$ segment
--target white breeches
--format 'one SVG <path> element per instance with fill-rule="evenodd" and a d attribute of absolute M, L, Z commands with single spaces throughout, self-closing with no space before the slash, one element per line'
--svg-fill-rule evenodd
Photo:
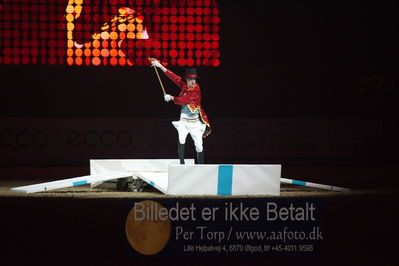
<path fill-rule="evenodd" d="M 178 120 L 180 121 L 174 121 L 172 122 L 173 126 L 177 129 L 178 133 L 179 141 L 181 144 L 185 144 L 186 140 L 188 134 L 190 134 L 192 139 L 193 139 L 196 151 L 197 152 L 202 152 L 203 150 L 203 141 L 202 137 L 206 127 L 203 123 L 198 120 L 198 121 L 193 122 L 189 122 L 182 120 Z"/>

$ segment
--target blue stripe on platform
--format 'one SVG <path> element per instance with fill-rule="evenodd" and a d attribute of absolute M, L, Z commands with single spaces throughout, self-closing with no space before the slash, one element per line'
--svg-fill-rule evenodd
<path fill-rule="evenodd" d="M 151 180 L 149 184 L 154 187 L 155 187 L 155 183 L 152 181 Z"/>
<path fill-rule="evenodd" d="M 306 185 L 306 182 L 305 181 L 293 180 L 292 179 L 292 184 L 304 186 Z"/>
<path fill-rule="evenodd" d="M 85 180 L 81 181 L 73 182 L 73 186 L 77 186 L 87 184 L 87 180 Z"/>
<path fill-rule="evenodd" d="M 232 193 L 232 183 L 233 165 L 219 165 L 218 170 L 218 184 L 217 195 L 231 195 Z"/>

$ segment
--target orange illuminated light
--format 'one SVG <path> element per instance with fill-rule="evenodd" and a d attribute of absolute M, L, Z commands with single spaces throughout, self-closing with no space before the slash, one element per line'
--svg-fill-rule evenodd
<path fill-rule="evenodd" d="M 75 51 L 75 55 L 79 57 L 83 55 L 83 53 L 82 49 L 76 49 Z"/>
<path fill-rule="evenodd" d="M 101 64 L 101 61 L 99 57 L 93 57 L 92 62 L 93 65 L 98 66 Z"/>
<path fill-rule="evenodd" d="M 126 31 L 127 27 L 126 24 L 123 23 L 118 25 L 118 30 L 122 32 Z"/>
<path fill-rule="evenodd" d="M 100 46 L 100 41 L 98 40 L 94 40 L 93 43 L 93 47 L 95 48 L 99 48 Z"/>
<path fill-rule="evenodd" d="M 106 40 L 110 38 L 108 37 L 110 37 L 108 32 L 104 31 L 106 32 L 102 32 L 101 35 L 100 33 L 101 39 Z"/>
<path fill-rule="evenodd" d="M 69 56 L 73 56 L 74 54 L 74 50 L 72 49 L 67 49 L 67 55 Z"/>
<path fill-rule="evenodd" d="M 81 44 L 74 42 L 73 31 L 82 29 L 80 25 L 76 30 L 75 20 L 81 15 L 84 0 L 69 0 L 65 11 L 67 35 L 67 56 L 75 55 L 79 58 L 84 56 L 86 64 L 101 65 L 143 65 L 142 56 L 168 57 L 162 59 L 166 64 L 170 63 L 182 66 L 207 65 L 216 66 L 220 65 L 219 41 L 219 27 L 220 21 L 218 8 L 214 1 L 193 1 L 193 7 L 188 8 L 164 7 L 159 15 L 152 16 L 155 32 L 150 42 L 131 42 L 131 40 L 147 40 L 149 36 L 146 30 L 143 16 L 129 7 L 116 8 L 118 0 L 111 0 L 109 8 L 118 14 L 100 27 L 98 32 L 93 33 L 90 41 Z M 129 57 L 136 56 L 134 60 L 127 59 L 127 51 L 129 51 Z M 83 59 L 76 59 L 74 64 L 81 64 Z M 66 59 L 70 65 L 71 59 Z M 138 7 L 143 4 L 137 3 Z"/>
<path fill-rule="evenodd" d="M 110 63 L 112 66 L 116 66 L 118 64 L 118 60 L 114 57 L 110 59 Z"/>
<path fill-rule="evenodd" d="M 106 57 L 110 56 L 108 55 L 110 54 L 108 49 L 102 49 L 101 52 L 101 56 Z"/>
<path fill-rule="evenodd" d="M 110 54 L 113 58 L 114 57 L 118 56 L 118 51 L 116 49 L 112 49 L 110 50 Z"/>
<path fill-rule="evenodd" d="M 122 50 L 118 50 L 118 56 L 122 58 L 126 57 L 125 53 L 122 52 Z"/>
<path fill-rule="evenodd" d="M 100 50 L 98 49 L 93 49 L 92 52 L 93 56 L 97 57 L 100 56 Z"/>
<path fill-rule="evenodd" d="M 124 66 L 126 63 L 126 59 L 124 58 L 119 58 L 119 65 Z"/>
<path fill-rule="evenodd" d="M 77 57 L 75 60 L 76 65 L 78 65 L 78 66 L 82 65 L 83 61 L 81 57 Z"/>
<path fill-rule="evenodd" d="M 127 37 L 129 39 L 136 39 L 136 37 L 134 33 L 132 32 L 128 32 Z"/>
<path fill-rule="evenodd" d="M 127 26 L 127 30 L 131 32 L 133 32 L 135 29 L 135 25 L 131 23 L 130 22 Z"/>
<path fill-rule="evenodd" d="M 73 65 L 74 63 L 74 61 L 72 57 L 68 57 L 67 60 L 67 64 L 69 65 Z"/>
<path fill-rule="evenodd" d="M 66 19 L 68 22 L 72 22 L 74 20 L 74 16 L 72 14 L 68 14 L 66 15 Z"/>
<path fill-rule="evenodd" d="M 101 44 L 101 45 L 103 48 L 107 48 L 109 44 L 107 40 L 103 40 Z"/>
<path fill-rule="evenodd" d="M 110 38 L 111 40 L 115 40 L 118 39 L 118 33 L 116 32 L 111 32 L 110 34 Z"/>
<path fill-rule="evenodd" d="M 86 57 L 90 57 L 91 55 L 91 50 L 90 49 L 86 49 L 84 50 L 84 54 Z"/>
<path fill-rule="evenodd" d="M 120 57 L 119 59 L 123 59 L 120 64 L 126 65 L 126 61 L 124 58 L 126 55 L 121 48 L 122 46 L 122 41 L 126 39 L 148 39 L 149 37 L 142 23 L 144 22 L 142 16 L 134 17 L 136 12 L 133 9 L 126 7 L 119 8 L 118 12 L 119 14 L 106 23 L 105 22 L 101 28 L 101 32 L 92 34 L 92 41 L 84 43 L 85 48 L 84 53 L 81 49 L 84 45 L 78 46 L 72 46 L 73 40 L 73 35 L 72 33 L 75 28 L 73 21 L 81 15 L 83 0 L 70 0 L 66 9 L 68 47 L 74 49 L 72 48 L 80 49 L 75 51 L 75 54 L 81 56 L 83 55 L 87 57 L 93 56 L 92 65 L 100 65 L 102 60 L 98 57 L 109 57 L 107 56 Z M 113 41 L 110 42 L 111 50 L 106 49 L 109 43 L 105 41 L 109 39 Z M 111 59 L 110 64 L 114 66 L 118 62 Z M 99 50 L 100 44 L 105 49 Z M 91 45 L 94 49 L 90 51 Z M 103 60 L 103 64 L 108 61 Z M 73 54 L 73 52 L 68 52 L 69 54 Z M 73 15 L 75 12 L 75 18 Z"/>
<path fill-rule="evenodd" d="M 75 11 L 74 6 L 70 5 L 68 5 L 66 9 L 66 12 L 69 14 L 74 12 Z"/>
<path fill-rule="evenodd" d="M 114 40 L 113 39 L 110 43 L 111 48 L 116 49 L 118 46 L 117 42 Z"/>

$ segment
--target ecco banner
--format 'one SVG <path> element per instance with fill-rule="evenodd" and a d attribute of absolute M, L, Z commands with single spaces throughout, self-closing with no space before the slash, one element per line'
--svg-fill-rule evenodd
<path fill-rule="evenodd" d="M 95 159 L 176 158 L 177 148 L 177 133 L 169 119 L 60 119 L 18 118 L 0 118 L 0 165 L 86 165 L 90 159 Z M 272 160 L 332 160 L 337 159 L 348 160 L 373 160 L 379 154 L 378 149 L 385 149 L 381 145 L 384 135 L 382 121 L 375 119 L 216 119 L 212 121 L 213 127 L 212 133 L 204 142 L 207 160 L 219 160 L 223 157 L 223 162 L 241 161 L 268 162 Z M 187 149 L 187 158 L 195 158 L 194 149 Z M 192 145 L 192 140 L 188 137 L 188 145 Z"/>

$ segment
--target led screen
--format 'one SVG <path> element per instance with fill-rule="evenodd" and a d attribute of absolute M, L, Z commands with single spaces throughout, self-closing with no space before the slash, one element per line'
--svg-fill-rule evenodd
<path fill-rule="evenodd" d="M 220 21 L 218 3 L 214 0 L 68 0 L 11 0 L 0 3 L 0 64 L 34 65 L 105 66 L 139 66 L 148 64 L 148 57 L 154 57 L 162 61 L 165 65 L 192 66 L 210 66 L 217 67 L 220 63 L 220 54 L 219 50 L 220 42 L 219 27 Z"/>

